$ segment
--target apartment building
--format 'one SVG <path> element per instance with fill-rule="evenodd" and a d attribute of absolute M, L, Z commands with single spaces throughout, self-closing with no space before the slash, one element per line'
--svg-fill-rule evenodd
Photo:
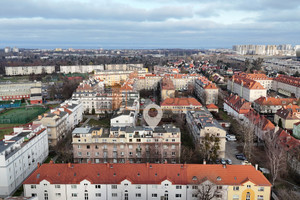
<path fill-rule="evenodd" d="M 190 134 L 191 134 L 195 143 L 197 144 L 201 143 L 206 135 L 207 134 L 212 135 L 219 138 L 220 140 L 220 144 L 219 157 L 223 158 L 225 157 L 226 139 L 226 132 L 222 126 L 215 120 L 209 111 L 204 108 L 200 111 L 188 111 L 186 117 L 186 119 Z"/>
<path fill-rule="evenodd" d="M 228 80 L 227 85 L 227 90 L 231 91 L 231 92 L 236 94 L 248 101 L 251 102 L 255 101 L 257 99 L 262 96 L 266 97 L 267 95 L 267 89 L 263 87 L 260 83 L 256 81 L 243 76 L 235 75 L 233 75 L 231 79 Z"/>
<path fill-rule="evenodd" d="M 288 129 L 292 130 L 295 123 L 300 122 L 300 107 L 297 105 L 287 105 L 289 106 L 284 106 L 276 112 L 275 116 L 274 117 L 274 122 L 277 124 L 279 124 L 279 120 L 281 120 L 282 126 L 282 128 L 287 129 Z"/>
<path fill-rule="evenodd" d="M 237 95 L 233 95 L 231 94 L 230 96 L 224 99 L 224 112 L 225 110 L 228 114 L 229 115 L 234 116 L 234 117 L 239 119 L 243 119 L 244 115 L 248 113 L 250 111 L 251 107 L 251 103 L 246 101 L 244 100 L 246 99 L 241 98 Z"/>
<path fill-rule="evenodd" d="M 266 200 L 271 199 L 271 184 L 260 171 L 250 165 L 212 165 L 190 164 L 154 164 L 150 163 L 138 164 L 55 164 L 51 163 L 40 166 L 24 183 L 24 192 L 25 196 L 36 196 L 40 199 L 55 199 L 59 200 L 66 199 L 88 199 L 119 200 L 123 199 L 127 200 L 132 199 L 155 200 L 167 199 L 170 200 L 196 200 L 208 189 L 210 194 L 214 194 L 212 200 L 225 199 L 264 199 Z"/>
<path fill-rule="evenodd" d="M 161 99 L 164 100 L 168 98 L 174 98 L 175 96 L 175 87 L 172 80 L 168 77 L 164 77 L 161 82 L 160 84 L 161 92 Z"/>
<path fill-rule="evenodd" d="M 285 75 L 279 75 L 278 77 L 274 78 L 274 80 L 272 84 L 272 89 L 280 93 L 290 97 L 294 94 L 296 98 L 300 98 L 300 78 L 298 77 L 293 77 Z"/>
<path fill-rule="evenodd" d="M 62 139 L 64 138 L 68 131 L 68 112 L 62 111 L 59 109 L 54 109 L 47 113 L 42 114 L 44 115 L 39 115 L 37 120 L 33 121 L 33 124 L 41 124 L 47 128 L 49 145 L 54 146 Z"/>
<path fill-rule="evenodd" d="M 110 129 L 100 128 L 75 128 L 72 134 L 73 154 L 75 162 L 84 163 L 90 162 L 95 163 L 123 163 L 128 162 L 132 163 L 149 162 L 157 162 L 162 163 L 166 161 L 171 163 L 175 163 L 179 162 L 181 145 L 181 136 L 180 129 L 172 125 L 157 126 L 153 131 L 151 128 L 138 126 L 134 127 L 111 127 Z"/>
<path fill-rule="evenodd" d="M 253 73 L 255 74 L 242 73 L 237 74 L 241 77 L 248 79 L 254 80 L 255 81 L 259 83 L 265 88 L 268 89 L 266 90 L 272 89 L 273 78 L 271 78 L 265 75 L 266 74 Z"/>
<path fill-rule="evenodd" d="M 0 101 L 17 100 L 26 99 L 30 100 L 30 104 L 35 104 L 42 103 L 42 83 L 40 82 L 24 82 L 20 83 L 1 83 L 0 86 Z"/>
<path fill-rule="evenodd" d="M 54 71 L 55 73 L 55 66 L 6 66 L 5 69 L 5 75 L 9 76 L 20 75 L 41 74 L 43 73 L 52 74 Z"/>
<path fill-rule="evenodd" d="M 202 107 L 201 103 L 199 102 L 194 98 L 166 98 L 161 104 L 161 108 L 164 112 L 166 111 L 170 111 L 173 113 L 178 114 L 182 114 L 182 113 L 186 114 L 188 112 L 186 111 L 191 111 L 199 109 Z"/>
<path fill-rule="evenodd" d="M 84 113 L 83 104 L 79 101 L 81 100 L 73 99 L 69 99 L 71 100 L 66 100 L 66 101 L 62 103 L 58 109 L 61 111 L 67 112 L 68 113 L 67 126 L 67 130 L 73 130 L 75 127 L 77 125 L 82 121 L 83 117 L 83 111 Z"/>
<path fill-rule="evenodd" d="M 159 74 L 146 74 L 146 75 L 142 77 L 138 77 L 135 81 L 134 84 L 134 88 L 139 91 L 140 90 L 144 89 L 149 90 L 153 90 L 157 89 L 158 86 L 163 77 Z"/>
<path fill-rule="evenodd" d="M 148 69 L 146 68 L 141 68 L 143 69 L 135 70 L 124 70 L 119 71 L 113 70 L 95 70 L 94 78 L 98 79 L 99 80 L 103 80 L 105 84 L 105 85 L 110 86 L 118 85 L 121 84 L 127 80 L 133 73 L 137 73 L 138 78 L 139 77 L 143 77 L 148 73 Z"/>
<path fill-rule="evenodd" d="M 105 70 L 109 70 L 113 71 L 111 70 L 118 71 L 124 71 L 131 70 L 131 71 L 143 69 L 143 64 L 105 64 Z"/>
<path fill-rule="evenodd" d="M 253 107 L 258 113 L 265 114 L 275 114 L 277 111 L 278 110 L 284 106 L 286 106 L 290 104 L 295 105 L 296 105 L 298 100 L 295 98 L 284 98 L 266 97 L 261 97 L 259 98 L 253 102 Z"/>
<path fill-rule="evenodd" d="M 48 140 L 47 129 L 42 125 L 33 125 L 26 128 L 14 128 L 14 132 L 9 135 L 5 135 L 3 140 L 0 141 L 0 172 L 1 176 L 0 183 L 0 197 L 5 197 L 13 194 L 28 176 L 37 168 L 38 164 L 43 162 L 47 158 L 48 154 Z"/>
<path fill-rule="evenodd" d="M 69 66 L 60 66 L 60 73 L 66 73 L 64 74 L 73 73 L 90 73 L 96 70 L 104 70 L 104 65 L 73 65 Z"/>
<path fill-rule="evenodd" d="M 195 82 L 195 80 L 202 76 L 198 75 L 199 74 L 165 74 L 164 76 L 169 78 L 171 79 L 176 90 L 186 90 L 190 87 L 188 86 L 194 86 Z"/>
<path fill-rule="evenodd" d="M 202 76 L 195 80 L 195 93 L 198 99 L 200 99 L 202 103 L 206 105 L 211 104 L 217 104 L 218 102 L 218 90 L 217 86 L 206 78 L 207 77 Z"/>

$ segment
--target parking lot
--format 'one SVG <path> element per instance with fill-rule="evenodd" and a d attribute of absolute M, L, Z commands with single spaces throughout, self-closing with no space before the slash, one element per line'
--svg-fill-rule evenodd
<path fill-rule="evenodd" d="M 237 159 L 236 160 L 235 154 L 240 153 L 241 153 L 241 152 L 237 150 L 237 147 L 241 145 L 239 144 L 235 141 L 227 141 L 226 144 L 226 148 L 225 159 L 230 159 L 232 160 L 232 164 L 242 164 L 242 161 Z"/>

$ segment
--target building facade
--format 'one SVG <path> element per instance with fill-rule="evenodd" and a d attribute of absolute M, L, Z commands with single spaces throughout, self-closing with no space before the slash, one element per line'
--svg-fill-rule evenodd
<path fill-rule="evenodd" d="M 213 196 L 212 200 L 225 199 L 248 199 L 269 200 L 271 197 L 271 185 L 261 172 L 250 165 L 211 165 L 189 164 L 153 164 L 149 163 L 141 164 L 70 164 L 45 164 L 39 167 L 24 183 L 24 192 L 25 196 L 36 196 L 40 199 L 55 199 L 59 200 L 66 199 L 78 199 L 123 200 L 135 199 L 148 200 L 196 200 L 207 190 Z"/>
<path fill-rule="evenodd" d="M 3 140 L 0 143 L 0 172 L 1 176 L 0 183 L 0 197 L 5 197 L 11 195 L 23 182 L 37 167 L 38 163 L 42 163 L 48 156 L 48 138 L 47 129 L 42 125 L 33 125 L 26 128 L 14 128 L 14 132 L 10 135 L 5 135 Z"/>
<path fill-rule="evenodd" d="M 42 103 L 42 83 L 40 82 L 26 82 L 22 83 L 1 83 L 0 86 L 0 101 L 16 100 L 20 100 L 25 99 L 30 100 L 31 105 L 32 104 L 38 104 Z"/>
<path fill-rule="evenodd" d="M 284 106 L 286 106 L 290 104 L 295 105 L 297 104 L 297 99 L 295 98 L 284 98 L 266 97 L 261 97 L 259 98 L 253 102 L 253 107 L 258 113 L 265 114 L 275 114 L 277 111 L 278 110 Z"/>
<path fill-rule="evenodd" d="M 55 72 L 55 66 L 6 66 L 5 69 L 5 73 L 7 76 L 22 75 L 39 74 L 45 73 L 49 74 L 53 74 L 51 73 Z"/>
<path fill-rule="evenodd" d="M 181 141 L 181 136 L 180 129 L 175 127 L 172 125 L 163 125 L 165 126 L 157 127 L 153 130 L 148 127 L 111 127 L 110 129 L 100 128 L 75 128 L 72 134 L 73 154 L 75 162 L 84 163 L 90 162 L 95 163 L 123 163 L 128 162 L 132 163 L 149 162 L 157 162 L 161 163 L 166 161 L 171 163 L 177 163 L 180 157 Z"/>
<path fill-rule="evenodd" d="M 195 93 L 198 99 L 200 99 L 202 103 L 206 105 L 211 104 L 217 104 L 218 102 L 218 89 L 215 84 L 210 81 L 205 77 L 204 76 L 195 80 Z"/>
<path fill-rule="evenodd" d="M 202 107 L 201 103 L 199 102 L 194 98 L 167 98 L 162 102 L 160 107 L 164 112 L 166 111 L 170 111 L 175 114 L 185 114 L 188 112 L 186 111 L 191 111 L 199 109 Z"/>
<path fill-rule="evenodd" d="M 231 94 L 230 96 L 224 99 L 224 112 L 225 110 L 228 114 L 229 115 L 236 117 L 234 118 L 242 119 L 244 115 L 248 113 L 250 111 L 251 107 L 251 103 L 246 101 L 238 96 L 239 95 L 233 95 Z"/>
<path fill-rule="evenodd" d="M 218 154 L 220 158 L 224 158 L 225 156 L 226 142 L 226 132 L 222 126 L 215 120 L 214 121 L 213 117 L 209 111 L 204 108 L 200 111 L 188 111 L 186 117 L 186 119 L 190 134 L 191 134 L 196 145 L 197 144 L 202 143 L 206 135 L 212 136 L 212 135 L 218 138 L 219 138 L 219 144 L 220 150 L 219 148 Z"/>

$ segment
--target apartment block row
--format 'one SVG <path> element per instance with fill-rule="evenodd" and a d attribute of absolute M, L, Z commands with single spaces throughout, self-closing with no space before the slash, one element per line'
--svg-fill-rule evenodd
<path fill-rule="evenodd" d="M 61 104 L 58 108 L 52 109 L 48 112 L 43 114 L 43 115 L 38 116 L 38 119 L 33 122 L 33 124 L 40 124 L 44 125 L 47 129 L 48 135 L 49 145 L 54 146 L 62 139 L 65 137 L 68 132 L 72 131 L 75 126 L 79 124 L 82 120 L 83 108 L 82 103 L 78 100 L 74 99 L 72 100 L 68 100 Z"/>
<path fill-rule="evenodd" d="M 105 70 L 118 71 L 139 70 L 143 69 L 143 64 L 109 64 L 105 65 L 77 65 L 61 66 L 55 67 L 57 66 L 6 66 L 5 69 L 5 74 L 8 76 L 20 75 L 41 74 L 45 73 L 50 74 L 54 73 L 55 72 L 68 74 L 69 73 L 90 73 L 97 70 L 103 71 L 105 68 Z"/>
<path fill-rule="evenodd" d="M 271 184 L 260 171 L 250 165 L 211 165 L 189 164 L 153 164 L 151 163 L 139 164 L 50 164 L 41 165 L 24 183 L 24 196 L 35 196 L 39 199 L 84 199 L 127 200 L 131 199 L 152 200 L 194 200 L 198 199 L 206 193 L 210 196 L 212 200 L 227 199 L 253 199 L 262 200 L 271 198 Z"/>
<path fill-rule="evenodd" d="M 8 135 L 5 135 L 3 140 L 0 141 L 0 172 L 1 176 L 0 183 L 0 197 L 5 197 L 10 195 L 19 188 L 19 187 L 28 176 L 37 168 L 38 164 L 43 162 L 47 158 L 48 154 L 48 136 L 46 127 L 42 125 L 33 125 L 28 127 L 18 127 L 14 128 L 13 133 Z"/>
<path fill-rule="evenodd" d="M 296 48 L 300 47 L 297 44 L 295 47 L 290 44 L 285 44 L 283 45 L 235 45 L 233 46 L 233 50 L 242 55 L 270 55 L 268 56 L 277 55 L 287 55 L 292 56 L 290 55 L 295 55 Z"/>
<path fill-rule="evenodd" d="M 30 100 L 31 105 L 32 104 L 41 104 L 42 102 L 42 83 L 40 82 L 30 82 L 16 83 L 12 83 L 8 82 L 10 83 L 1 83 L 0 86 L 0 101 L 16 100 L 20 100 L 25 99 Z"/>
<path fill-rule="evenodd" d="M 128 162 L 130 163 L 153 162 L 161 163 L 166 162 L 175 163 L 179 163 L 181 144 L 181 136 L 180 129 L 172 125 L 163 125 L 155 128 L 154 130 L 149 127 L 136 126 L 136 127 L 129 126 L 123 127 L 99 128 L 77 128 L 73 131 L 72 136 L 73 151 L 74 161 L 80 163 L 86 163 L 90 162 L 95 163 L 124 163 Z"/>
<path fill-rule="evenodd" d="M 300 98 L 300 77 L 293 77 L 285 75 L 280 75 L 274 79 L 268 77 L 264 74 L 250 74 L 242 73 L 237 75 L 233 75 L 232 78 L 228 80 L 227 85 L 227 89 L 232 92 L 237 94 L 248 101 L 252 102 L 261 97 L 266 97 L 267 90 L 271 89 L 276 91 L 282 94 L 290 97 L 294 95 L 296 98 Z"/>

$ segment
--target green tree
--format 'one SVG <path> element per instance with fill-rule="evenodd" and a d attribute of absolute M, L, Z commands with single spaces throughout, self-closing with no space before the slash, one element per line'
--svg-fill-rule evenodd
<path fill-rule="evenodd" d="M 93 108 L 92 111 L 92 115 L 95 115 L 95 108 Z"/>
<path fill-rule="evenodd" d="M 297 71 L 292 75 L 295 77 L 300 77 L 300 73 Z"/>

